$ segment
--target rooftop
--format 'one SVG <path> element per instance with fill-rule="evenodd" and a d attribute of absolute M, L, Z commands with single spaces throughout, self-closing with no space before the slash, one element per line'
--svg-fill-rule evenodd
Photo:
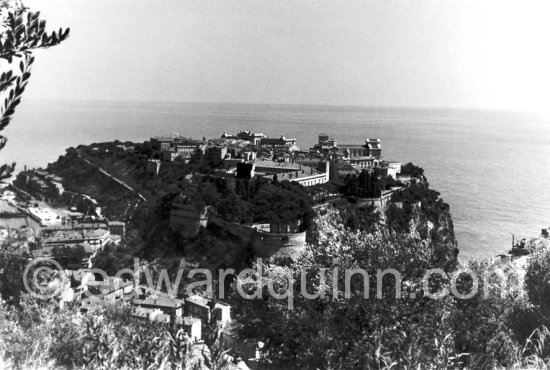
<path fill-rule="evenodd" d="M 356 149 L 354 148 L 361 149 L 365 149 L 365 146 L 362 144 L 339 144 L 338 147 L 342 149 L 347 149 L 345 148 L 352 149 Z"/>
<path fill-rule="evenodd" d="M 258 159 L 254 162 L 257 168 L 278 168 L 290 170 L 299 170 L 301 169 L 299 164 L 288 162 L 289 163 L 281 162 L 276 162 L 269 160 L 258 160 Z"/>
<path fill-rule="evenodd" d="M 209 307 L 209 304 L 210 300 L 206 298 L 197 295 L 191 296 L 185 300 L 194 303 L 198 305 Z"/>
<path fill-rule="evenodd" d="M 151 297 L 148 297 L 144 299 L 133 299 L 132 302 L 135 305 L 141 305 L 154 307 L 173 308 L 181 307 L 184 303 L 184 300 L 162 296 L 159 296 L 155 298 Z"/>

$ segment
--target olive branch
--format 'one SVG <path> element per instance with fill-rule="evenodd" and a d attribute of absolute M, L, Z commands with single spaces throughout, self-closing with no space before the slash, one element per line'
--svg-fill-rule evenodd
<path fill-rule="evenodd" d="M 46 22 L 40 18 L 40 12 L 31 12 L 19 2 L 13 10 L 8 1 L 2 0 L 0 4 L 0 13 L 3 18 L 0 24 L 0 60 L 6 60 L 8 70 L 3 72 L 0 76 L 0 95 L 5 96 L 3 103 L 0 103 L 0 131 L 4 130 L 11 121 L 17 107 L 20 103 L 31 74 L 31 68 L 35 59 L 32 53 L 35 49 L 48 48 L 59 44 L 68 38 L 70 29 L 61 29 L 48 33 L 46 29 Z M 0 181 L 9 178 L 15 169 L 15 163 L 0 165 Z M 0 135 L 0 150 L 4 148 L 7 142 L 7 137 Z M 19 62 L 18 70 L 15 74 L 12 65 Z"/>

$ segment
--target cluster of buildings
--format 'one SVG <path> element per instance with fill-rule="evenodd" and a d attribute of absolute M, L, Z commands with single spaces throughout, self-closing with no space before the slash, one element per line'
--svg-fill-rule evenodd
<path fill-rule="evenodd" d="M 338 164 L 338 170 L 341 175 L 352 174 L 367 170 L 372 171 L 376 174 L 385 177 L 390 176 L 396 180 L 399 176 L 401 172 L 401 162 L 387 161 L 382 160 L 382 147 L 380 138 L 373 139 L 366 138 L 364 144 L 339 144 L 338 141 L 325 134 L 318 135 L 318 142 L 310 149 L 309 154 L 320 155 L 324 158 L 328 158 L 333 163 Z"/>
<path fill-rule="evenodd" d="M 224 348 L 230 348 L 244 358 L 253 362 L 259 358 L 259 345 L 255 343 L 244 343 L 238 340 L 232 331 L 231 312 L 231 306 L 223 302 L 215 300 L 196 294 L 183 298 L 179 298 L 174 295 L 153 289 L 144 285 L 139 285 L 130 280 L 125 280 L 119 277 L 103 276 L 100 281 L 95 273 L 85 270 L 70 271 L 66 270 L 66 275 L 71 279 L 66 279 L 61 288 L 60 305 L 70 302 L 80 302 L 80 311 L 86 312 L 96 307 L 100 307 L 107 304 L 116 302 L 130 306 L 132 318 L 138 321 L 150 322 L 182 329 L 193 343 L 204 343 L 205 339 L 219 339 Z"/>
<path fill-rule="evenodd" d="M 380 139 L 365 138 L 364 143 L 352 144 L 341 144 L 335 139 L 325 134 L 319 134 L 317 143 L 306 152 L 299 149 L 296 138 L 288 138 L 283 135 L 279 137 L 268 137 L 264 134 L 247 130 L 232 134 L 224 132 L 220 138 L 196 140 L 177 135 L 151 138 L 153 155 L 148 164 L 148 171 L 157 174 L 163 161 L 173 161 L 177 158 L 187 162 L 196 156 L 221 164 L 221 171 L 226 175 L 246 178 L 261 176 L 272 179 L 276 176 L 278 180 L 285 180 L 297 182 L 304 186 L 312 186 L 328 182 L 330 166 L 335 165 L 340 175 L 356 173 L 366 170 L 371 170 L 382 176 L 391 176 L 396 179 L 400 173 L 401 163 L 382 160 L 382 147 Z"/>
<path fill-rule="evenodd" d="M 256 133 L 249 131 L 242 131 L 236 134 L 223 133 L 220 138 L 197 140 L 183 137 L 178 135 L 161 137 L 155 137 L 150 140 L 153 152 L 147 167 L 149 172 L 157 174 L 163 161 L 173 161 L 177 158 L 188 163 L 194 157 L 203 158 L 213 163 L 221 164 L 221 173 L 227 176 L 233 176 L 248 177 L 261 176 L 271 179 L 276 175 L 281 180 L 295 181 L 305 186 L 310 186 L 328 182 L 328 165 L 323 164 L 319 167 L 312 167 L 305 164 L 296 163 L 295 158 L 300 149 L 296 145 L 296 138 L 288 138 L 283 135 L 279 137 L 268 137 L 262 133 Z"/>
<path fill-rule="evenodd" d="M 36 228 L 38 245 L 30 251 L 33 257 L 53 257 L 54 249 L 63 250 L 66 248 L 72 248 L 82 247 L 85 253 L 82 262 L 82 267 L 89 267 L 89 258 L 94 255 L 97 251 L 109 244 L 118 245 L 125 236 L 125 223 L 116 221 L 110 221 L 104 220 L 97 222 L 90 222 L 93 220 L 81 220 L 84 222 L 76 222 L 73 220 L 69 222 L 41 227 Z"/>
<path fill-rule="evenodd" d="M 85 195 L 72 193 L 65 190 L 63 186 L 63 179 L 42 169 L 25 170 L 19 173 L 14 181 L 10 186 L 13 190 L 5 190 L 0 198 L 0 238 L 4 239 L 8 237 L 23 239 L 34 243 L 30 251 L 33 257 L 51 257 L 55 247 L 61 250 L 65 247 L 74 248 L 81 246 L 85 252 L 85 257 L 82 262 L 83 266 L 87 266 L 88 260 L 96 251 L 109 243 L 117 244 L 125 237 L 125 222 L 111 221 L 101 217 L 101 210 L 96 201 Z M 78 200 L 78 206 L 92 211 L 84 213 L 77 211 L 77 207 L 63 208 L 52 208 L 42 200 L 47 199 L 54 199 L 58 200 L 66 196 Z"/>

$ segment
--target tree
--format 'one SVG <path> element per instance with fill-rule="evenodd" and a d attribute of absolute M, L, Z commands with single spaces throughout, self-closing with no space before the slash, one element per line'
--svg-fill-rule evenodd
<path fill-rule="evenodd" d="M 62 267 L 71 270 L 76 270 L 80 269 L 83 261 L 86 256 L 86 252 L 84 247 L 80 244 L 76 246 L 65 246 L 57 247 L 57 246 L 52 249 L 52 255 L 53 259 L 60 263 Z"/>
<path fill-rule="evenodd" d="M 23 279 L 25 267 L 28 263 L 28 258 L 23 254 L 16 251 L 12 251 L 0 250 L 0 298 L 11 304 L 18 304 L 20 295 L 25 289 Z"/>
<path fill-rule="evenodd" d="M 246 300 L 235 295 L 234 307 L 237 314 L 235 328 L 242 339 L 254 339 L 265 343 L 265 354 L 277 367 L 316 368 L 378 368 L 382 360 L 376 353 L 391 353 L 390 362 L 397 361 L 396 368 L 402 368 L 411 363 L 416 365 L 409 368 L 418 368 L 421 361 L 434 361 L 434 367 L 445 367 L 448 363 L 448 357 L 438 358 L 433 354 L 441 345 L 443 353 L 450 354 L 454 344 L 444 336 L 449 319 L 445 312 L 449 310 L 452 301 L 447 299 L 433 300 L 421 297 L 419 288 L 412 290 L 419 295 L 420 299 L 396 299 L 393 277 L 385 278 L 381 299 L 376 298 L 377 290 L 376 271 L 390 266 L 401 272 L 404 281 L 409 281 L 413 288 L 419 275 L 432 264 L 430 253 L 421 243 L 381 234 L 375 235 L 341 233 L 341 244 L 332 239 L 318 246 L 311 246 L 301 259 L 291 267 L 283 267 L 272 264 L 264 264 L 265 269 L 260 281 L 266 282 L 260 288 L 256 288 L 254 280 L 242 284 L 248 294 L 254 293 L 254 288 L 262 289 L 262 299 Z M 275 299 L 266 286 L 271 282 L 279 295 L 284 295 L 286 288 L 285 277 L 289 274 L 293 276 L 293 309 L 289 311 L 287 300 Z M 345 270 L 362 268 L 369 273 L 369 285 L 365 287 L 362 277 L 357 276 L 350 280 L 350 298 L 345 298 Z M 307 292 L 313 295 L 322 288 L 326 296 L 309 299 L 302 295 L 301 280 L 305 276 Z M 319 277 L 323 270 L 327 281 L 322 282 Z M 363 297 L 364 290 L 369 292 L 369 300 Z M 335 290 L 333 280 L 338 282 Z"/>
<path fill-rule="evenodd" d="M 40 19 L 39 12 L 31 12 L 16 1 L 3 1 L 0 6 L 0 22 L 2 26 L 0 46 L 0 59 L 6 60 L 10 69 L 0 74 L 0 94 L 6 95 L 3 104 L 0 104 L 0 131 L 4 130 L 11 120 L 16 108 L 20 103 L 31 74 L 31 68 L 34 61 L 33 51 L 40 48 L 47 48 L 57 45 L 69 37 L 69 29 L 61 29 L 57 32 L 47 33 L 45 20 Z M 0 167 L 0 180 L 8 178 L 14 170 L 15 163 L 5 164 Z M 0 151 L 7 144 L 7 137 L 0 136 Z M 13 64 L 18 65 L 18 70 L 12 69 Z"/>
<path fill-rule="evenodd" d="M 530 302 L 535 306 L 539 313 L 541 318 L 545 321 L 546 324 L 550 324 L 550 250 L 543 248 L 538 248 L 530 257 L 525 276 L 525 287 Z"/>
<path fill-rule="evenodd" d="M 0 103 L 0 131 L 4 130 L 11 121 L 16 108 L 20 103 L 31 74 L 31 68 L 34 61 L 33 51 L 42 48 L 48 48 L 59 44 L 69 36 L 69 29 L 61 30 L 48 34 L 46 30 L 46 22 L 41 19 L 38 12 L 31 12 L 18 1 L 1 1 L 0 6 L 0 58 L 7 62 L 7 68 L 0 76 L 0 94 L 5 96 L 4 101 Z M 27 261 L 20 253 L 12 251 L 2 251 L 2 264 L 0 268 L 1 276 L 1 285 L 0 292 L 3 298 L 17 305 L 19 296 L 22 289 L 22 273 Z M 10 177 L 15 168 L 15 163 L 0 165 L 0 180 Z M 0 135 L 0 150 L 4 148 L 7 142 L 7 138 Z"/>

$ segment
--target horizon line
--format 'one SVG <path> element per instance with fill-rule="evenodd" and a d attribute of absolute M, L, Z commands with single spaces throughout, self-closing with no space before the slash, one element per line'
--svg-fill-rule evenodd
<path fill-rule="evenodd" d="M 526 110 L 506 108 L 488 107 L 445 106 L 434 106 L 380 105 L 345 104 L 307 103 L 290 103 L 242 102 L 187 101 L 179 100 L 144 100 L 140 99 L 132 100 L 117 100 L 95 99 L 72 99 L 50 98 L 38 98 L 30 97 L 22 100 L 22 102 L 26 101 L 49 102 L 88 103 L 111 103 L 118 104 L 123 103 L 128 104 L 132 103 L 173 104 L 185 104 L 208 105 L 245 105 L 268 106 L 283 106 L 326 107 L 338 107 L 384 109 L 400 109 L 423 110 L 446 110 L 469 111 L 481 111 L 504 112 L 516 114 L 532 114 L 539 115 L 544 113 L 536 110 Z"/>

